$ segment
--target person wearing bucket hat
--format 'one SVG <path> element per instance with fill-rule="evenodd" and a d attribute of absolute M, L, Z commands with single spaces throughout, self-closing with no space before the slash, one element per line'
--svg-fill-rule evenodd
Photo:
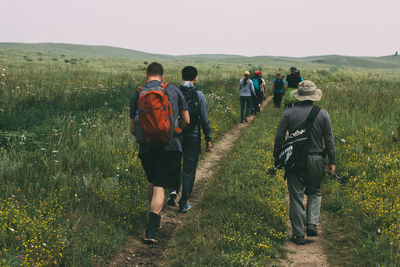
<path fill-rule="evenodd" d="M 240 92 L 241 115 L 241 123 L 243 123 L 247 122 L 247 117 L 249 114 L 251 109 L 252 103 L 252 96 L 256 95 L 255 94 L 255 91 L 252 80 L 250 78 L 250 72 L 245 70 L 244 74 L 244 78 L 242 78 L 239 82 L 238 89 Z M 245 109 L 245 104 L 246 106 L 246 112 Z"/>
<path fill-rule="evenodd" d="M 292 234 L 291 241 L 297 244 L 305 244 L 304 235 L 311 236 L 317 236 L 317 227 L 319 220 L 321 201 L 322 196 L 320 188 L 321 183 L 327 171 L 335 172 L 336 159 L 333 133 L 328 112 L 321 108 L 311 127 L 309 143 L 307 145 L 308 150 L 305 161 L 306 163 L 304 169 L 287 170 L 285 173 L 290 199 L 289 216 L 292 227 Z M 287 131 L 291 134 L 300 126 L 304 123 L 313 108 L 315 101 L 321 100 L 322 96 L 322 91 L 311 81 L 307 80 L 299 83 L 298 89 L 293 91 L 291 94 L 298 102 L 291 108 L 285 110 L 281 118 L 276 132 L 274 148 L 274 157 L 277 159 L 284 143 Z M 305 208 L 303 205 L 304 193 L 307 195 L 307 203 Z M 328 154 L 328 166 L 325 170 L 325 154 Z M 325 149 L 322 145 L 325 144 Z"/>

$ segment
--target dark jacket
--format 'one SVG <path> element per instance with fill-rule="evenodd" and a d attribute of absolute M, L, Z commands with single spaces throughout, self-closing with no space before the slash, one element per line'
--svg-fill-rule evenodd
<path fill-rule="evenodd" d="M 336 159 L 333 133 L 328 112 L 322 108 L 314 122 L 314 123 L 310 133 L 310 140 L 309 153 L 322 153 L 324 149 L 323 143 L 325 143 L 326 150 L 330 164 L 336 164 Z M 309 101 L 298 102 L 293 108 L 286 109 L 279 123 L 276 134 L 274 148 L 274 157 L 276 158 L 280 152 L 286 136 L 287 131 L 291 132 L 302 124 L 306 119 L 313 106 L 313 102 Z"/>

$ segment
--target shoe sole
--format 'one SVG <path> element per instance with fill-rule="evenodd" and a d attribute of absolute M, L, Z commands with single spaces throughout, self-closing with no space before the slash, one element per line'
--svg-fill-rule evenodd
<path fill-rule="evenodd" d="M 290 241 L 295 244 L 298 245 L 305 245 L 305 241 L 303 240 L 304 241 L 299 241 L 293 238 L 290 238 Z"/>
<path fill-rule="evenodd" d="M 180 209 L 180 212 L 185 213 L 187 212 L 192 208 L 191 207 L 184 209 Z"/>
<path fill-rule="evenodd" d="M 147 244 L 152 244 L 157 243 L 157 240 L 152 238 L 148 238 L 144 237 L 143 240 L 144 243 Z"/>

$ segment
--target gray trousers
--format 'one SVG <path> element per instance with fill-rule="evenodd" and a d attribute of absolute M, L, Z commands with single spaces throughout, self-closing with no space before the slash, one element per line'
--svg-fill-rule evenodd
<path fill-rule="evenodd" d="M 288 188 L 290 199 L 289 216 L 292 228 L 292 234 L 298 236 L 304 236 L 305 228 L 307 224 L 312 224 L 317 225 L 319 221 L 321 201 L 322 197 L 320 186 L 325 174 L 325 165 L 324 158 L 319 155 L 309 155 L 307 159 L 306 170 L 302 171 L 288 171 L 286 174 Z M 307 203 L 305 208 L 303 204 L 304 194 L 307 194 Z"/>

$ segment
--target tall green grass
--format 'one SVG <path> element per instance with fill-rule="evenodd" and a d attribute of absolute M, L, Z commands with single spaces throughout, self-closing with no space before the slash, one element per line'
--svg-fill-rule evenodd
<path fill-rule="evenodd" d="M 137 156 L 137 148 L 133 138 L 129 133 L 129 99 L 136 87 L 144 83 L 145 62 L 137 60 L 78 58 L 60 55 L 31 53 L 25 56 L 16 52 L 0 57 L 0 264 L 71 265 L 84 266 L 104 263 L 116 251 L 128 234 L 136 234 L 143 223 L 148 207 L 145 198 L 145 178 Z M 330 111 L 336 139 L 340 140 L 355 134 L 356 130 L 366 126 L 378 128 L 386 137 L 392 134 L 399 117 L 399 80 L 397 71 L 333 69 L 304 69 L 301 74 L 307 79 L 314 80 L 325 91 L 321 105 Z M 239 110 L 237 83 L 245 69 L 261 68 L 269 89 L 275 72 L 279 71 L 285 73 L 285 69 L 276 69 L 248 64 L 193 63 L 199 70 L 199 88 L 206 94 L 214 138 L 218 138 L 238 122 Z M 245 232 L 243 236 L 232 236 L 231 226 L 226 226 L 226 239 L 221 240 L 223 246 L 229 246 L 231 239 L 235 240 L 231 248 L 224 251 L 227 262 L 252 258 L 248 263 L 267 262 L 268 255 L 273 258 L 281 253 L 279 240 L 266 249 L 266 238 L 275 239 L 268 235 L 257 238 Z M 265 180 L 263 173 L 265 169 L 250 152 L 244 152 L 242 162 L 248 158 L 254 161 L 250 173 L 260 177 L 260 181 L 252 181 L 244 174 L 228 187 L 233 192 L 246 187 L 277 186 L 274 181 Z M 180 84 L 180 69 L 188 63 L 164 61 L 166 80 L 175 84 Z M 229 218 L 233 225 L 249 217 L 258 223 L 249 227 L 259 229 L 269 218 L 261 219 L 237 209 L 238 217 Z M 263 195 L 264 191 L 257 191 L 252 201 L 254 208 L 249 211 L 259 212 L 271 199 Z M 264 151 L 270 151 L 275 122 L 267 116 L 268 142 L 262 141 Z M 255 259 L 249 253 L 257 247 L 261 243 L 262 256 Z M 241 242 L 246 244 L 247 249 L 242 256 L 237 256 Z M 270 159 L 269 154 L 260 153 L 260 162 Z M 280 116 L 273 111 L 268 111 L 274 119 Z M 281 232 L 282 228 L 271 228 L 272 232 Z M 222 200 L 224 196 L 215 194 L 216 200 Z M 249 150 L 258 151 L 256 147 L 250 146 Z M 231 197 L 240 201 L 239 194 Z M 242 157 L 242 153 L 235 153 L 236 157 Z M 213 196 L 209 195 L 209 200 L 213 202 Z M 241 150 L 247 150 L 244 144 Z"/>
<path fill-rule="evenodd" d="M 84 59 L 74 64 L 56 61 L 0 61 L 0 196 L 1 210 L 0 223 L 1 243 L 0 250 L 2 263 L 9 264 L 15 262 L 40 265 L 61 264 L 89 265 L 106 261 L 123 241 L 127 234 L 136 232 L 140 227 L 147 211 L 145 192 L 146 180 L 137 156 L 137 149 L 134 139 L 129 132 L 129 99 L 139 84 L 143 85 L 146 63 L 127 60 L 90 60 L 88 64 Z M 201 81 L 198 86 L 203 90 L 208 101 L 213 133 L 216 139 L 238 121 L 236 80 L 225 80 L 226 76 L 220 77 L 208 71 L 208 67 L 199 66 Z M 165 64 L 167 80 L 175 84 L 180 84 L 180 71 L 184 63 L 162 63 Z M 236 68 L 231 68 L 229 72 L 234 73 Z M 26 227 L 28 222 L 33 227 Z"/>
<path fill-rule="evenodd" d="M 399 144 L 393 136 L 400 122 L 400 80 L 397 72 L 350 70 L 313 70 L 305 69 L 302 73 L 303 78 L 315 81 L 318 87 L 322 88 L 324 96 L 318 104 L 329 112 L 333 127 L 337 150 L 337 173 L 350 178 L 350 183 L 342 185 L 327 178 L 323 186 L 323 219 L 325 247 L 331 263 L 338 266 L 395 266 L 399 264 L 399 225 L 400 217 L 398 199 L 399 185 L 398 180 L 400 163 Z M 276 263 L 276 258 L 285 254 L 281 249 L 284 232 L 284 221 L 275 221 L 274 212 L 269 209 L 282 199 L 282 176 L 277 176 L 274 181 L 266 172 L 266 165 L 272 164 L 272 146 L 277 124 L 282 111 L 268 107 L 237 143 L 232 154 L 227 157 L 205 191 L 199 205 L 194 208 L 193 214 L 178 231 L 176 237 L 171 244 L 172 251 L 169 255 L 169 265 L 187 266 L 206 265 L 224 266 L 235 265 L 272 265 Z M 260 252 L 256 245 L 260 236 L 266 238 L 271 229 L 282 234 L 281 239 L 271 241 L 270 250 Z M 276 183 L 280 185 L 278 189 L 269 183 Z M 271 220 L 259 219 L 267 217 Z M 259 186 L 265 181 L 265 186 Z"/>
<path fill-rule="evenodd" d="M 242 135 L 235 143 L 233 151 L 225 157 L 220 166 L 205 189 L 199 204 L 189 212 L 183 226 L 178 229 L 175 237 L 171 244 L 168 266 L 270 266 L 277 263 L 278 259 L 284 255 L 282 244 L 286 238 L 287 207 L 286 206 L 284 182 L 281 176 L 271 177 L 267 171 L 273 161 L 272 156 L 273 135 L 267 133 L 272 133 L 280 113 L 272 108 L 268 108 Z"/>

